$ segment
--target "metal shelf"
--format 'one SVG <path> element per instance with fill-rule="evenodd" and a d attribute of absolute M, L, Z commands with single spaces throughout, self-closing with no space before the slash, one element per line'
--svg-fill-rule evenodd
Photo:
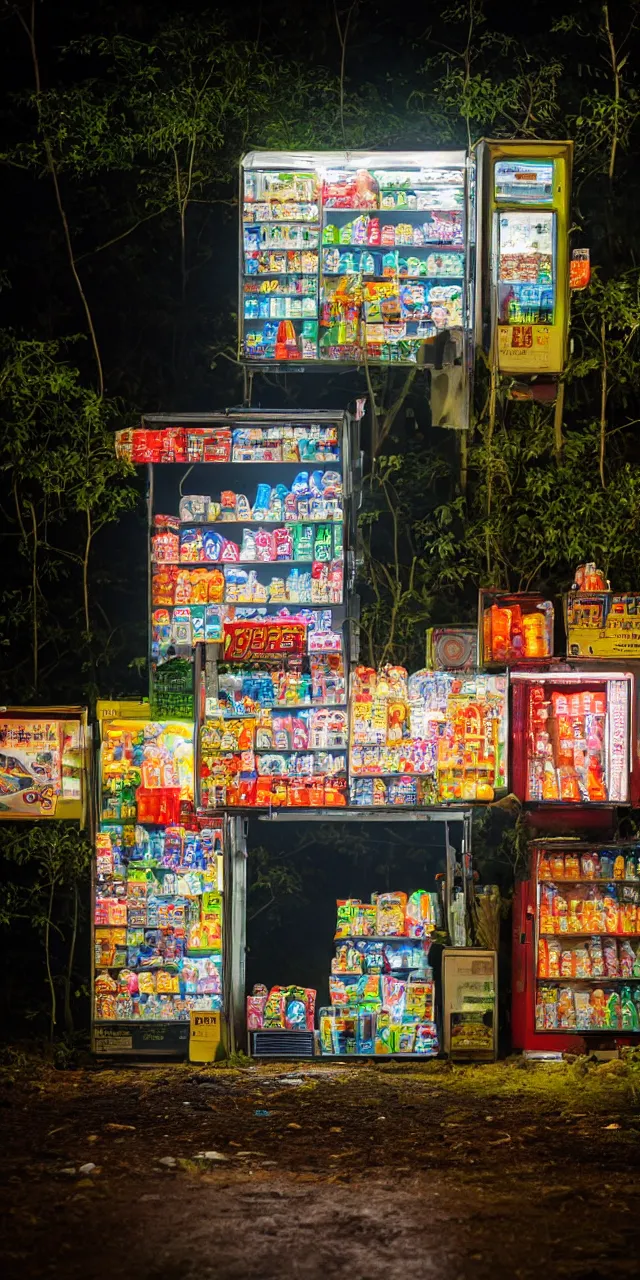
<path fill-rule="evenodd" d="M 601 932 L 593 931 L 580 932 L 552 933 L 540 931 L 540 937 L 551 938 L 558 938 L 563 940 L 567 940 L 583 938 L 603 938 L 614 940 L 627 940 L 640 938 L 640 932 L 626 933 L 621 933 Z"/>
<path fill-rule="evenodd" d="M 339 519 L 332 516 L 322 517 L 296 518 L 296 520 L 289 520 L 285 518 L 278 520 L 271 520 L 255 518 L 207 521 L 187 520 L 180 521 L 180 527 L 213 528 L 226 528 L 230 526 L 242 527 L 247 526 L 270 526 L 289 529 L 310 524 L 327 524 L 331 526 L 341 526 L 343 521 L 343 512 L 339 512 Z M 279 563 L 277 562 L 263 562 L 267 563 Z"/>
<path fill-rule="evenodd" d="M 537 880 L 540 886 L 548 885 L 563 886 L 575 884 L 584 884 L 594 886 L 606 886 L 610 885 L 633 886 L 640 889 L 640 878 L 634 879 L 624 879 L 616 878 L 613 876 L 603 878 L 599 877 L 598 879 L 588 878 L 562 879 L 558 877 L 547 878 Z"/>
<path fill-rule="evenodd" d="M 546 978 L 537 976 L 536 981 L 540 983 L 558 982 L 562 985 L 577 983 L 596 983 L 600 985 L 606 985 L 613 982 L 630 983 L 640 983 L 640 974 L 636 977 L 615 977 L 606 975 L 601 977 L 560 977 Z"/>
<path fill-rule="evenodd" d="M 426 941 L 431 942 L 431 937 L 411 937 L 407 935 L 342 935 L 339 937 L 334 937 L 334 942 L 339 943 L 347 941 L 398 942 L 422 943 Z M 338 974 L 333 974 L 330 976 L 341 976 Z"/>

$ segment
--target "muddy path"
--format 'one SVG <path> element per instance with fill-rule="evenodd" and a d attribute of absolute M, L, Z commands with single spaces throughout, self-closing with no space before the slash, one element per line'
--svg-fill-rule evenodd
<path fill-rule="evenodd" d="M 273 1280 L 278 1277 L 367 1280 L 404 1276 L 449 1279 L 552 1276 L 599 1280 L 637 1275 L 640 1265 L 640 1067 L 618 1063 L 522 1069 L 512 1063 L 490 1068 L 456 1068 L 434 1062 L 414 1071 L 403 1067 L 282 1065 L 233 1071 L 176 1067 L 55 1072 L 48 1068 L 6 1071 L 0 1079 L 2 1214 L 0 1266 L 7 1280 L 29 1276 L 132 1280 Z"/>

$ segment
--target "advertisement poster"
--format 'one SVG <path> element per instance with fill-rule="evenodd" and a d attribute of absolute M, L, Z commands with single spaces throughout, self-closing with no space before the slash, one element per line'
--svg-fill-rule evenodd
<path fill-rule="evenodd" d="M 0 720 L 0 818 L 55 818 L 59 799 L 80 802 L 83 770 L 80 721 L 68 721 L 43 717 L 42 719 L 6 718 Z"/>

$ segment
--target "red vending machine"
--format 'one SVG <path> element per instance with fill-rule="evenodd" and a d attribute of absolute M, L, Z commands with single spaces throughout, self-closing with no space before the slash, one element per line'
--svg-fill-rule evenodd
<path fill-rule="evenodd" d="M 634 1043 L 640 1035 L 640 843 L 611 842 L 603 846 L 563 838 L 533 841 L 531 845 L 531 877 L 517 886 L 513 911 L 513 968 L 512 1033 L 513 1047 L 532 1053 L 599 1050 L 615 1050 L 619 1045 Z"/>

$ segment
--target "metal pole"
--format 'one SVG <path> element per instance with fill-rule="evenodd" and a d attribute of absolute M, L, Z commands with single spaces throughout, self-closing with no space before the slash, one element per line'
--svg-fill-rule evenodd
<path fill-rule="evenodd" d="M 229 1033 L 229 1047 L 232 1052 L 245 1047 L 245 973 L 246 937 L 247 852 L 246 843 L 247 820 L 241 817 L 229 817 L 227 825 L 229 853 L 228 862 L 228 873 L 225 888 L 231 902 L 228 915 L 229 931 L 225 946 L 227 983 L 227 1002 Z"/>

